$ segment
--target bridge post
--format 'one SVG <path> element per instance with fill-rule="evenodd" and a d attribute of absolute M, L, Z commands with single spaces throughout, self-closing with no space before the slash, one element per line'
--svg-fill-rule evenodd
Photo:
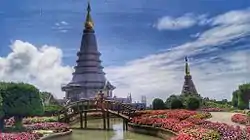
<path fill-rule="evenodd" d="M 85 110 L 84 115 L 84 127 L 86 130 L 87 126 L 87 112 Z"/>
<path fill-rule="evenodd" d="M 118 113 L 119 115 L 120 112 L 120 104 L 117 105 Z"/>
<path fill-rule="evenodd" d="M 104 109 L 102 109 L 103 123 L 103 129 L 106 130 L 106 114 Z"/>
<path fill-rule="evenodd" d="M 80 112 L 79 109 L 80 111 L 79 106 L 79 102 L 77 102 L 77 112 Z"/>
<path fill-rule="evenodd" d="M 107 119 L 107 129 L 110 130 L 110 116 L 109 109 L 110 111 L 109 105 L 110 107 L 110 102 L 109 101 L 105 101 L 106 117 Z"/>
<path fill-rule="evenodd" d="M 88 106 L 88 102 L 86 107 L 85 105 L 84 108 L 84 127 L 86 130 L 87 126 L 87 114 Z"/>
<path fill-rule="evenodd" d="M 111 110 L 115 110 L 114 105 L 115 104 L 111 103 Z"/>
<path fill-rule="evenodd" d="M 84 112 L 80 111 L 80 128 L 83 129 L 83 113 Z"/>
<path fill-rule="evenodd" d="M 125 123 L 125 119 L 123 119 L 123 130 L 127 129 L 126 128 Z"/>
<path fill-rule="evenodd" d="M 95 104 L 96 110 L 98 110 L 99 104 L 99 100 L 96 100 L 96 106 Z"/>
<path fill-rule="evenodd" d="M 107 112 L 107 125 L 108 131 L 110 128 L 110 114 L 111 113 Z"/>
<path fill-rule="evenodd" d="M 86 107 L 87 111 L 90 107 L 89 108 L 90 104 L 88 99 L 87 104 L 87 109 Z"/>
<path fill-rule="evenodd" d="M 125 124 L 125 129 L 127 132 L 128 128 L 128 121 L 126 119 Z"/>
<path fill-rule="evenodd" d="M 84 105 L 85 107 L 83 100 L 81 106 L 81 111 L 84 110 Z M 82 113 L 83 113 L 83 112 L 82 111 Z"/>

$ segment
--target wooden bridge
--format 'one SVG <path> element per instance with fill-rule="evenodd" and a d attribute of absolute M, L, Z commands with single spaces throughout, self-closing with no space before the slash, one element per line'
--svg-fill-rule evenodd
<path fill-rule="evenodd" d="M 88 120 L 87 113 L 92 112 L 102 112 L 103 125 L 103 129 L 106 130 L 110 130 L 110 114 L 111 114 L 123 119 L 123 129 L 127 131 L 127 125 L 129 121 L 134 114 L 136 110 L 131 107 L 130 105 L 119 102 L 112 100 L 106 100 L 102 98 L 98 99 L 83 99 L 79 101 L 71 103 L 63 108 L 58 114 L 58 119 L 60 122 L 71 123 L 75 121 L 80 120 L 80 129 L 88 129 L 87 124 Z M 73 110 L 70 113 L 69 110 Z M 83 123 L 84 121 L 84 125 L 83 127 Z"/>

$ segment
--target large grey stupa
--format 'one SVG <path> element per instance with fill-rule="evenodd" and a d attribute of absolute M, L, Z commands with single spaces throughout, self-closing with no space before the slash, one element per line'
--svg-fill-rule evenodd
<path fill-rule="evenodd" d="M 185 59 L 185 71 L 184 82 L 183 86 L 181 95 L 182 94 L 183 95 L 191 95 L 189 94 L 194 95 L 198 95 L 196 88 L 193 82 L 192 77 L 190 73 L 190 70 L 188 62 L 188 58 L 186 56 Z"/>
<path fill-rule="evenodd" d="M 98 47 L 95 34 L 94 28 L 94 24 L 91 17 L 90 12 L 91 11 L 90 4 L 88 3 L 86 20 L 85 23 L 85 28 L 83 32 L 80 49 L 78 53 L 77 52 L 78 60 L 76 61 L 75 72 L 74 70 L 72 81 L 67 84 L 63 86 L 62 85 L 62 90 L 66 92 L 66 96 L 65 97 L 66 99 L 70 99 L 72 101 L 77 101 L 83 98 L 87 99 L 92 98 L 94 98 L 98 92 L 103 91 L 107 97 L 112 97 L 112 91 L 116 88 L 108 82 L 103 71 L 103 67 L 101 64 L 100 55 L 102 54 L 98 51 Z"/>

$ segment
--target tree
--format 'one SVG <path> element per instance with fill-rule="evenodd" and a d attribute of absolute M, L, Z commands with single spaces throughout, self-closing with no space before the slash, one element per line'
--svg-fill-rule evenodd
<path fill-rule="evenodd" d="M 4 128 L 4 124 L 5 114 L 4 110 L 3 106 L 4 108 L 3 98 L 2 94 L 4 94 L 7 86 L 7 83 L 1 82 L 0 83 L 0 105 L 1 103 L 0 108 L 0 113 L 1 111 L 0 115 L 1 113 L 0 118 L 0 132 L 2 132 Z"/>
<path fill-rule="evenodd" d="M 188 108 L 188 102 L 189 98 L 192 98 L 190 97 L 198 99 L 200 103 L 200 106 L 203 102 L 202 97 L 201 98 L 200 94 L 191 94 L 187 95 L 180 95 L 180 100 L 181 100 L 184 107 Z"/>
<path fill-rule="evenodd" d="M 239 85 L 238 89 L 231 94 L 233 94 L 232 97 L 232 102 L 233 106 L 238 108 L 240 109 L 244 109 L 249 108 L 248 105 L 250 98 L 250 83 L 246 84 Z"/>
<path fill-rule="evenodd" d="M 244 98 L 244 93 L 240 92 L 238 94 L 238 108 L 242 110 L 248 108 L 248 106 L 247 102 L 244 101 L 243 96 Z"/>
<path fill-rule="evenodd" d="M 239 92 L 239 97 L 237 98 L 241 98 L 241 99 L 244 103 L 245 104 L 245 108 L 248 108 L 248 104 L 250 99 L 250 83 L 248 84 L 243 84 L 239 86 L 240 94 Z"/>
<path fill-rule="evenodd" d="M 226 99 L 222 99 L 221 102 L 223 104 L 228 104 L 228 100 Z"/>
<path fill-rule="evenodd" d="M 207 97 L 204 97 L 203 99 L 204 101 L 208 101 L 211 100 Z"/>
<path fill-rule="evenodd" d="M 184 107 L 181 100 L 177 98 L 173 99 L 172 98 L 171 105 L 171 109 L 179 109 Z"/>
<path fill-rule="evenodd" d="M 165 105 L 162 99 L 156 98 L 153 100 L 152 106 L 153 104 L 153 109 L 156 110 L 165 109 Z"/>
<path fill-rule="evenodd" d="M 199 108 L 200 106 L 200 100 L 198 98 L 194 97 L 189 97 L 187 101 L 187 108 L 191 110 L 195 110 Z"/>
<path fill-rule="evenodd" d="M 15 124 L 16 128 L 21 128 L 22 126 L 22 121 L 23 117 L 34 116 L 43 114 L 43 108 L 42 101 L 40 97 L 39 90 L 35 87 L 33 85 L 22 83 L 3 83 L 3 85 L 6 85 L 1 90 L 1 94 L 3 98 L 3 106 L 5 115 L 10 117 L 14 115 L 15 120 Z"/>
<path fill-rule="evenodd" d="M 177 96 L 173 94 L 174 95 L 171 95 L 166 99 L 165 104 L 166 108 L 169 108 L 170 110 L 171 106 L 172 100 L 177 99 L 179 97 Z"/>
<path fill-rule="evenodd" d="M 3 104 L 3 100 L 1 95 L 0 93 L 0 131 L 1 133 L 4 127 L 4 115 Z M 1 86 L 0 89 L 1 90 Z M 1 91 L 0 92 L 1 94 Z"/>

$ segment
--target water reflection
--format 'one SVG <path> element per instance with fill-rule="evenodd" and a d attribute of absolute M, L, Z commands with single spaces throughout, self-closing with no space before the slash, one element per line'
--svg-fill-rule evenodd
<path fill-rule="evenodd" d="M 155 137 L 139 134 L 134 133 L 127 131 L 123 131 L 123 125 L 121 120 L 119 119 L 113 119 L 110 121 L 111 125 L 110 126 L 112 127 L 114 131 L 110 131 L 92 130 L 74 130 L 72 134 L 73 135 L 57 138 L 51 139 L 54 140 L 162 140 L 160 139 Z M 102 120 L 92 120 L 88 121 L 88 127 L 91 128 L 102 128 Z M 73 126 L 78 126 L 81 124 L 77 124 Z"/>

